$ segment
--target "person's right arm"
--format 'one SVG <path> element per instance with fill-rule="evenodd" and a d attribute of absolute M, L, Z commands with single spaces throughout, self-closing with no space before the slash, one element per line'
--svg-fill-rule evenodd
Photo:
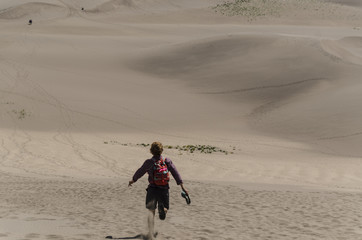
<path fill-rule="evenodd" d="M 184 191 L 188 196 L 188 191 L 185 189 L 183 185 L 183 181 L 180 174 L 179 173 L 176 167 L 170 159 L 166 158 L 166 162 L 168 166 L 168 168 L 172 175 L 176 181 L 177 184 L 180 185 L 180 186 L 183 192 Z"/>
<path fill-rule="evenodd" d="M 180 186 L 182 190 L 183 191 L 187 194 L 185 195 L 189 195 L 187 190 L 184 188 L 183 183 L 181 183 Z"/>

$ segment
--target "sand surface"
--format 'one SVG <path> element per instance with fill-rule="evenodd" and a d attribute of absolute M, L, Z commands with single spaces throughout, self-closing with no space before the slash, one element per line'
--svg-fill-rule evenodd
<path fill-rule="evenodd" d="M 158 140 L 167 145 L 164 154 L 173 160 L 181 174 L 192 199 L 192 204 L 188 206 L 180 195 L 180 189 L 172 179 L 170 195 L 171 208 L 165 221 L 155 220 L 157 239 L 230 239 L 261 240 L 362 239 L 362 148 L 361 106 L 362 98 L 362 5 L 360 0 L 253 1 L 235 5 L 216 0 L 1 0 L 0 8 L 0 239 L 12 240 L 51 239 L 78 240 L 103 239 L 107 236 L 122 239 L 134 239 L 147 232 L 147 211 L 144 207 L 146 176 L 129 188 L 128 183 L 136 169 L 150 156 L 148 144 Z M 210 154 L 180 150 L 176 146 L 211 146 L 216 151 Z"/>

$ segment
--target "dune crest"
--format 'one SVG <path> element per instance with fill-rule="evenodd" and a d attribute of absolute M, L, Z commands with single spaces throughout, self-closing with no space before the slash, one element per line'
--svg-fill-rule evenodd
<path fill-rule="evenodd" d="M 362 65 L 362 38 L 360 37 L 349 37 L 343 38 L 339 40 L 326 40 L 322 42 L 322 45 L 325 50 L 332 55 L 333 55 L 345 61 L 353 64 Z"/>
<path fill-rule="evenodd" d="M 109 13 L 111 12 L 116 13 L 120 13 L 145 12 L 162 11 L 178 9 L 180 8 L 178 5 L 177 1 L 167 0 L 159 1 L 161 0 L 141 0 L 137 1 L 133 0 L 110 0 L 103 3 L 91 9 L 86 10 L 86 12 L 93 13 Z"/>
<path fill-rule="evenodd" d="M 35 3 L 26 3 L 5 9 L 0 12 L 0 19 L 5 19 L 12 20 L 28 18 L 39 19 L 45 20 L 46 19 L 51 19 L 63 17 L 67 16 L 68 12 L 64 6 L 48 3 L 33 2 Z"/>
<path fill-rule="evenodd" d="M 135 6 L 134 1 L 132 0 L 111 0 L 94 7 L 96 8 L 86 10 L 87 12 L 94 13 L 102 13 L 114 11 L 120 11 L 124 10 L 125 11 L 129 9 L 130 8 L 134 8 Z"/>

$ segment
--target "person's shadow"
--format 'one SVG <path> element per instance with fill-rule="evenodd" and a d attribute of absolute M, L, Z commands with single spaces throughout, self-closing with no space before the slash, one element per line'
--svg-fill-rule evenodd
<path fill-rule="evenodd" d="M 106 239 L 140 239 L 147 240 L 150 238 L 146 235 L 142 234 L 139 234 L 133 237 L 117 237 L 107 236 Z M 155 239 L 156 238 L 158 234 L 157 231 L 154 235 Z"/>
<path fill-rule="evenodd" d="M 146 237 L 142 234 L 138 234 L 140 235 L 137 235 L 133 237 L 117 237 L 107 236 L 106 239 L 146 239 L 143 237 Z"/>

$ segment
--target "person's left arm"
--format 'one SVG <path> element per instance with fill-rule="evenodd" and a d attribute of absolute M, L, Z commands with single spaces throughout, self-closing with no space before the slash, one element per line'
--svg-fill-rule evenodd
<path fill-rule="evenodd" d="M 134 183 L 145 174 L 152 165 L 152 162 L 150 160 L 146 160 L 141 167 L 137 170 L 133 176 L 131 181 L 129 181 L 129 186 L 132 186 L 133 182 Z"/>
<path fill-rule="evenodd" d="M 166 163 L 168 167 L 168 171 L 169 170 L 176 181 L 177 185 L 180 185 L 181 189 L 187 194 L 188 194 L 188 191 L 184 188 L 183 184 L 183 180 L 182 180 L 181 176 L 176 167 L 172 161 L 170 159 L 166 158 Z"/>

